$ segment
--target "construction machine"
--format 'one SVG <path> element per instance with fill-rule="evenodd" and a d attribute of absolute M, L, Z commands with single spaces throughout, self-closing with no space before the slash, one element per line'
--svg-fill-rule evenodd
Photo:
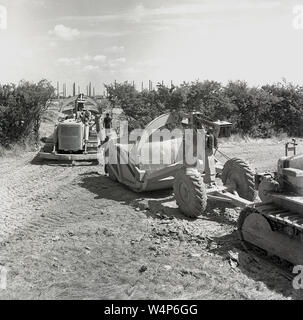
<path fill-rule="evenodd" d="M 73 97 L 66 102 L 64 106 L 61 107 L 60 112 L 63 116 L 59 118 L 58 122 L 55 126 L 54 132 L 51 136 L 47 138 L 44 146 L 40 151 L 38 155 L 40 158 L 45 159 L 63 161 L 98 161 L 98 142 L 94 119 L 101 116 L 96 103 L 90 98 L 80 94 L 79 96 Z M 86 114 L 88 117 L 85 121 L 83 120 Z"/>
<path fill-rule="evenodd" d="M 303 154 L 296 154 L 296 148 L 297 144 L 295 139 L 285 145 L 285 156 L 278 159 L 277 171 L 270 173 L 268 172 L 256 174 L 256 184 L 261 202 L 256 204 L 254 207 L 244 209 L 239 216 L 238 226 L 241 239 L 246 247 L 248 246 L 254 249 L 260 249 L 268 255 L 277 257 L 287 261 L 294 265 L 303 265 L 303 259 L 302 243 L 303 239 Z M 293 155 L 288 155 L 289 151 L 293 151 Z"/>
<path fill-rule="evenodd" d="M 254 187 L 254 174 L 247 164 L 242 160 L 237 158 L 230 159 L 223 165 L 215 158 L 215 154 L 218 150 L 218 139 L 222 127 L 224 127 L 224 134 L 229 131 L 227 122 L 214 122 L 209 120 L 200 112 L 183 113 L 172 111 L 155 119 L 142 131 L 137 139 L 122 138 L 117 140 L 110 139 L 105 148 L 106 170 L 110 178 L 123 184 L 137 192 L 173 188 L 177 204 L 182 212 L 189 217 L 196 217 L 205 211 L 208 199 L 218 201 L 228 202 L 241 207 L 252 205 L 256 195 Z M 189 159 L 188 154 L 194 154 L 193 159 Z M 180 135 L 172 133 L 177 131 Z M 165 132 L 171 133 L 165 136 Z M 156 140 L 157 135 L 161 137 Z"/>

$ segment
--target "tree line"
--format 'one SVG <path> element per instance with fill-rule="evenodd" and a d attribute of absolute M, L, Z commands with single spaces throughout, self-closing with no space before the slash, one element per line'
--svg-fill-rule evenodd
<path fill-rule="evenodd" d="M 270 85 L 266 85 L 259 87 L 250 87 L 245 81 L 231 81 L 224 85 L 218 82 L 206 80 L 202 82 L 197 81 L 169 87 L 159 83 L 154 90 L 147 90 L 139 91 L 130 83 L 118 83 L 106 85 L 108 99 L 113 107 L 121 107 L 128 119 L 130 129 L 142 127 L 159 115 L 170 110 L 178 110 L 186 112 L 193 111 L 200 111 L 208 118 L 215 120 L 224 120 L 232 122 L 232 132 L 249 136 L 265 138 L 284 132 L 290 136 L 301 136 L 303 131 L 301 127 L 303 123 L 303 87 L 284 81 Z"/>
<path fill-rule="evenodd" d="M 141 128 L 158 116 L 171 110 L 177 110 L 185 112 L 194 111 L 201 111 L 208 119 L 230 121 L 233 125 L 232 129 L 233 133 L 265 138 L 284 132 L 290 136 L 303 136 L 303 87 L 284 81 L 274 84 L 257 87 L 250 87 L 245 81 L 231 81 L 225 85 L 215 81 L 201 81 L 185 82 L 178 86 L 166 86 L 159 83 L 154 90 L 147 90 L 139 91 L 130 83 L 115 83 L 106 85 L 107 93 L 107 99 L 112 107 L 121 107 L 129 123 L 129 129 Z M 37 83 L 22 81 L 17 85 L 13 84 L 0 85 L 0 145 L 7 147 L 12 144 L 26 142 L 37 143 L 39 139 L 39 130 L 42 117 L 55 93 L 54 88 L 48 80 L 42 80 Z"/>

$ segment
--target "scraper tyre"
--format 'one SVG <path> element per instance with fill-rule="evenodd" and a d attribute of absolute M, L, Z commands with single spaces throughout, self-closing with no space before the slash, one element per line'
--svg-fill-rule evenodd
<path fill-rule="evenodd" d="M 222 174 L 222 181 L 224 185 L 231 189 L 230 192 L 236 191 L 239 195 L 241 197 L 249 201 L 255 201 L 256 197 L 255 183 L 254 174 L 247 163 L 241 159 L 237 158 L 234 158 L 227 161 L 224 166 Z"/>
<path fill-rule="evenodd" d="M 195 218 L 202 214 L 205 210 L 207 205 L 207 195 L 205 186 L 201 175 L 196 169 L 192 168 L 186 168 L 178 171 L 175 177 L 174 186 L 173 185 L 176 202 L 183 214 L 188 217 Z"/>

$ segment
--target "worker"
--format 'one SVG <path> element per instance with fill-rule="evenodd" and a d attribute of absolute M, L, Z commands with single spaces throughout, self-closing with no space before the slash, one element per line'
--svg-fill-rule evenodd
<path fill-rule="evenodd" d="M 99 114 L 98 113 L 95 117 L 95 123 L 97 135 L 98 147 L 100 147 L 103 140 L 102 133 L 102 127 L 101 129 L 102 124 L 101 119 L 101 115 Z"/>
<path fill-rule="evenodd" d="M 84 105 L 84 103 L 78 101 L 80 97 L 81 96 L 79 96 L 75 103 L 75 107 L 74 110 L 76 114 L 76 119 L 79 121 L 83 120 L 81 119 L 85 108 Z"/>
<path fill-rule="evenodd" d="M 111 129 L 112 125 L 112 119 L 110 117 L 109 113 L 107 113 L 106 116 L 103 121 L 104 126 L 106 135 L 108 137 L 110 134 Z"/>
<path fill-rule="evenodd" d="M 81 115 L 81 119 L 84 125 L 84 138 L 85 148 L 85 152 L 87 152 L 87 144 L 89 140 L 89 127 L 91 119 L 91 112 L 88 110 L 83 110 L 83 113 Z"/>
<path fill-rule="evenodd" d="M 213 151 L 213 149 L 217 149 L 218 147 L 218 139 L 216 135 L 216 133 L 217 133 L 215 128 L 208 128 L 207 133 L 207 145 L 206 145 L 209 150 Z"/>
<path fill-rule="evenodd" d="M 56 149 L 58 141 L 58 127 L 56 124 L 55 129 L 53 135 L 53 141 L 54 145 L 53 143 L 53 148 L 52 153 L 56 153 Z"/>
<path fill-rule="evenodd" d="M 76 113 L 76 120 L 77 122 L 81 122 L 82 121 L 83 113 L 85 113 L 81 110 L 78 110 Z"/>

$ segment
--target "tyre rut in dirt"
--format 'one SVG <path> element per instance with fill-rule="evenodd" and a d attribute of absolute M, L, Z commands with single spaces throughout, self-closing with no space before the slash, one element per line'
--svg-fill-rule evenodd
<path fill-rule="evenodd" d="M 174 192 L 177 204 L 182 212 L 187 216 L 193 218 L 197 217 L 205 211 L 207 204 L 207 195 L 205 186 L 201 175 L 196 169 L 192 168 L 187 168 L 178 171 L 175 177 L 174 186 Z"/>
<path fill-rule="evenodd" d="M 233 186 L 233 190 L 237 192 L 239 196 L 249 201 L 254 201 L 256 197 L 255 183 L 254 174 L 253 172 L 247 163 L 241 159 L 237 158 L 234 158 L 227 161 L 224 166 L 222 174 L 222 180 L 224 185 L 229 186 Z"/>
<path fill-rule="evenodd" d="M 82 214 L 59 214 L 51 209 L 45 217 L 43 211 L 43 217 L 33 213 L 37 213 L 45 207 L 45 200 L 49 197 L 55 199 L 59 197 L 67 198 L 75 192 L 74 179 L 72 173 L 78 178 L 73 170 L 69 172 L 65 167 L 57 167 L 55 169 L 43 166 L 38 168 L 28 165 L 19 170 L 14 170 L 11 178 L 8 183 L 1 185 L 0 206 L 0 211 L 10 213 L 1 216 L 1 220 L 0 241 L 7 241 L 18 236 L 21 233 L 29 237 L 36 236 L 46 237 L 59 227 L 64 226 L 67 221 L 78 221 Z M 78 172 L 82 172 L 81 168 Z"/>
<path fill-rule="evenodd" d="M 73 210 L 72 215 L 68 210 L 59 213 L 56 211 L 51 210 L 47 213 L 42 216 L 36 216 L 22 226 L 19 227 L 14 230 L 14 235 L 17 236 L 22 233 L 26 238 L 34 238 L 38 237 L 43 239 L 52 236 L 56 230 L 70 224 L 85 220 L 83 213 L 79 212 Z M 60 195 L 66 197 L 73 193 L 75 189 L 73 185 L 66 185 L 60 188 Z"/>

